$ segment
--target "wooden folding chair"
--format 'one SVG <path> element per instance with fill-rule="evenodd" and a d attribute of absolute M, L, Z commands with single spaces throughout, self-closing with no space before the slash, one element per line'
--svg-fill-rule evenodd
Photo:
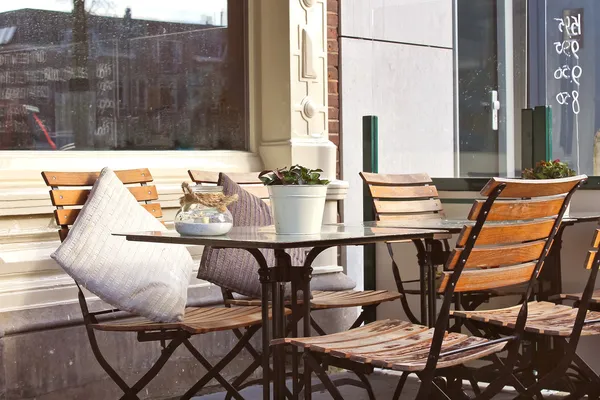
<path fill-rule="evenodd" d="M 243 399 L 236 389 L 221 375 L 221 371 L 245 348 L 255 357 L 260 357 L 249 341 L 261 326 L 261 307 L 239 307 L 235 308 L 213 307 L 186 307 L 184 321 L 175 323 L 156 323 L 141 317 L 132 316 L 113 308 L 97 311 L 90 311 L 82 287 L 76 282 L 79 291 L 78 296 L 86 330 L 93 353 L 100 365 L 124 393 L 122 399 L 138 399 L 137 395 L 159 372 L 176 349 L 183 344 L 208 372 L 180 398 L 189 400 L 214 377 L 235 399 Z M 160 342 L 162 349 L 161 355 L 147 372 L 133 385 L 126 383 L 105 359 L 97 342 L 96 331 L 121 332 L 137 333 L 138 342 Z M 90 188 L 98 180 L 99 172 L 42 172 L 42 176 L 47 185 L 51 187 L 50 196 L 52 203 L 56 208 L 54 215 L 59 228 L 60 239 L 64 242 L 69 232 L 69 228 L 75 221 L 90 192 Z M 157 218 L 163 217 L 160 204 L 152 201 L 159 199 L 155 185 L 148 185 L 153 179 L 148 169 L 114 171 L 123 183 L 129 185 L 128 189 L 148 212 Z M 188 340 L 194 335 L 234 329 L 240 340 L 221 361 L 213 366 Z M 245 328 L 243 334 L 238 328 Z"/>
<path fill-rule="evenodd" d="M 412 220 L 444 219 L 445 215 L 437 189 L 428 174 L 424 173 L 414 174 L 382 174 L 361 172 L 360 175 L 370 192 L 374 214 L 377 221 L 398 222 Z M 435 317 L 435 302 L 433 297 L 429 299 L 431 304 L 426 303 L 428 287 L 432 287 L 436 274 L 435 266 L 445 264 L 450 253 L 449 241 L 451 234 L 439 233 L 432 239 L 423 240 L 417 239 L 412 241 L 417 250 L 417 256 L 420 272 L 418 280 L 403 280 L 394 256 L 392 242 L 385 243 L 392 262 L 392 270 L 398 291 L 402 294 L 401 303 L 407 318 L 413 323 L 425 323 L 429 320 L 433 321 Z M 407 300 L 406 294 L 420 295 L 421 318 L 417 318 L 411 310 Z M 427 256 L 426 251 L 427 244 L 431 246 L 432 251 L 430 255 L 433 268 L 428 270 L 426 260 Z M 410 284 L 419 282 L 419 290 L 406 289 L 404 284 Z M 429 308 L 429 315 L 424 313 Z"/>
<path fill-rule="evenodd" d="M 596 228 L 584 265 L 590 272 L 583 293 L 559 295 L 562 300 L 574 300 L 575 307 L 541 301 L 534 301 L 527 304 L 529 314 L 524 327 L 524 339 L 535 344 L 538 352 L 530 359 L 523 359 L 515 378 L 520 378 L 516 386 L 522 397 L 531 398 L 535 396 L 541 399 L 541 389 L 554 389 L 571 392 L 570 398 L 581 398 L 586 394 L 591 398 L 599 399 L 600 395 L 600 376 L 575 352 L 581 336 L 600 335 L 600 312 L 596 309 L 599 302 L 598 291 L 594 290 L 600 262 L 600 229 Z M 491 338 L 510 333 L 517 329 L 518 307 L 470 312 L 453 311 L 454 317 L 468 320 L 473 326 L 472 331 Z"/>
<path fill-rule="evenodd" d="M 469 336 L 456 332 L 447 332 L 454 294 L 484 290 L 528 282 L 527 299 L 532 293 L 534 283 L 561 222 L 563 214 L 574 191 L 579 187 L 585 176 L 550 181 L 533 181 L 493 178 L 481 192 L 488 199 L 475 201 L 468 218 L 476 222 L 464 226 L 455 248 L 447 262 L 437 291 L 445 295 L 434 329 L 397 320 L 378 321 L 347 332 L 311 338 L 288 338 L 275 341 L 274 345 L 289 344 L 305 350 L 305 365 L 314 370 L 335 399 L 343 399 L 336 387 L 332 385 L 322 365 L 332 358 L 344 360 L 347 369 L 384 368 L 403 372 L 393 398 L 398 400 L 409 374 L 416 373 L 421 381 L 417 399 L 426 400 L 437 394 L 450 399 L 463 398 L 462 379 L 466 362 L 494 355 L 507 347 L 508 355 L 506 361 L 497 365 L 496 379 L 482 392 L 474 386 L 477 399 L 490 399 L 506 385 L 513 382 L 513 373 L 525 327 L 529 306 L 526 301 L 513 310 L 515 318 L 510 335 L 491 338 Z M 436 376 L 445 376 L 443 384 Z M 514 199 L 527 196 L 529 200 Z M 464 316 L 474 315 L 464 312 Z"/>
<path fill-rule="evenodd" d="M 417 220 L 440 220 L 445 218 L 445 213 L 442 206 L 437 189 L 427 173 L 411 174 L 378 174 L 361 172 L 360 176 L 369 189 L 376 220 L 386 222 L 397 222 Z M 416 318 L 409 306 L 406 295 L 419 295 L 421 299 L 421 310 L 430 309 L 427 320 L 434 321 L 436 306 L 435 296 L 429 296 L 429 305 L 426 301 L 428 288 L 433 289 L 438 272 L 437 267 L 445 264 L 450 254 L 450 246 L 448 240 L 451 234 L 438 234 L 432 239 L 412 241 L 416 248 L 420 273 L 418 290 L 405 289 L 405 284 L 415 283 L 415 280 L 403 280 L 393 253 L 392 243 L 387 243 L 387 247 L 392 263 L 392 270 L 397 288 L 402 295 L 401 302 L 408 319 L 414 323 L 423 323 L 423 311 L 420 319 Z M 465 294 L 457 298 L 456 306 L 469 310 L 476 308 L 493 297 L 512 295 L 522 295 L 527 289 L 526 285 L 506 287 L 482 292 Z M 426 268 L 426 247 L 429 241 L 431 246 L 432 271 Z"/>

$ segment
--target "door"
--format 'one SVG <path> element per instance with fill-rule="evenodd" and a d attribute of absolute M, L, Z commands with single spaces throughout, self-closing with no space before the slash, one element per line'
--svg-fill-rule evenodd
<path fill-rule="evenodd" d="M 497 176 L 499 171 L 498 112 L 498 93 L 497 0 L 457 0 L 457 83 L 459 176 Z"/>

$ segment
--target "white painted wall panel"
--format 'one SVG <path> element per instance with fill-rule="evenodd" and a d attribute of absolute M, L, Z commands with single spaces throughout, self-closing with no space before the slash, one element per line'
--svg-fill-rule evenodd
<path fill-rule="evenodd" d="M 342 0 L 341 5 L 341 35 L 357 37 L 444 47 L 452 48 L 452 0 Z"/>
<path fill-rule="evenodd" d="M 452 50 L 400 44 L 342 38 L 342 159 L 343 179 L 350 183 L 350 190 L 344 206 L 345 222 L 357 222 L 362 220 L 362 183 L 358 174 L 362 168 L 362 116 L 376 114 L 379 118 L 379 171 L 386 173 L 409 173 L 426 172 L 435 177 L 453 177 L 454 158 L 453 153 L 453 105 Z M 362 284 L 362 248 L 347 249 L 348 272 Z"/>

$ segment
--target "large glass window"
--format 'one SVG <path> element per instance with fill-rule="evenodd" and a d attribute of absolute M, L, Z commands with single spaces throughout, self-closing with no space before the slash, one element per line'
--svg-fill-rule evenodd
<path fill-rule="evenodd" d="M 536 33 L 545 40 L 540 42 L 539 52 L 546 55 L 541 66 L 534 78 L 539 82 L 543 95 L 538 101 L 552 106 L 552 141 L 553 157 L 562 159 L 579 172 L 591 175 L 600 175 L 600 110 L 596 101 L 600 92 L 599 81 L 600 75 L 596 67 L 599 63 L 598 47 L 596 43 L 597 31 L 597 23 L 600 19 L 600 11 L 596 0 L 545 0 L 538 17 L 545 22 Z"/>
<path fill-rule="evenodd" d="M 172 0 L 168 2 L 149 0 L 24 0 L 0 2 L 0 150 L 146 150 L 221 149 L 248 150 L 245 50 L 245 2 L 241 0 Z"/>

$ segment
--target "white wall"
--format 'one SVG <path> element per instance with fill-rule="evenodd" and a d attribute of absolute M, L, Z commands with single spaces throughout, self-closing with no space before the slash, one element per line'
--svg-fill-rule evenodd
<path fill-rule="evenodd" d="M 358 174 L 362 169 L 362 116 L 376 114 L 379 118 L 379 173 L 407 173 L 426 172 L 435 177 L 452 177 L 454 170 L 452 24 L 452 2 L 447 0 L 344 0 L 341 4 L 341 56 L 342 138 L 342 178 L 350 183 L 350 191 L 344 206 L 345 222 L 362 221 L 362 184 Z M 346 257 L 349 274 L 362 286 L 362 248 L 348 248 Z"/>

